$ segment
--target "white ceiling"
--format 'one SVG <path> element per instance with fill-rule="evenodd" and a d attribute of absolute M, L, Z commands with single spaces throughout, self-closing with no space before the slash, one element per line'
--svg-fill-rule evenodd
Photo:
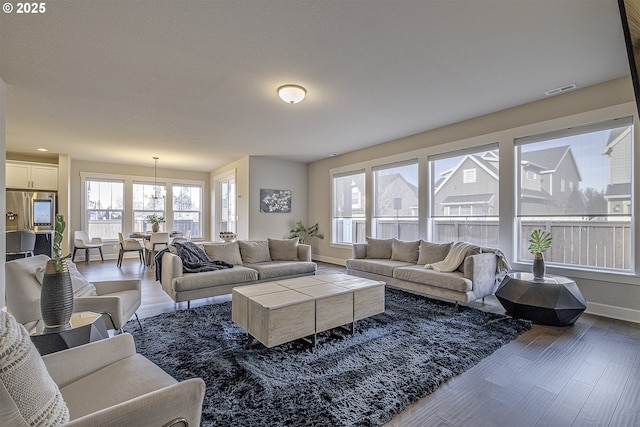
<path fill-rule="evenodd" d="M 0 13 L 0 75 L 7 85 L 6 151 L 33 153 L 38 146 L 79 159 L 150 166 L 154 155 L 160 158 L 158 167 L 209 171 L 250 154 L 308 162 L 358 149 L 543 98 L 544 91 L 571 83 L 584 87 L 630 74 L 616 0 L 333 0 L 123 1 L 47 1 L 45 14 Z M 277 99 L 276 87 L 288 83 L 305 86 L 309 95 L 298 105 L 288 105 Z"/>

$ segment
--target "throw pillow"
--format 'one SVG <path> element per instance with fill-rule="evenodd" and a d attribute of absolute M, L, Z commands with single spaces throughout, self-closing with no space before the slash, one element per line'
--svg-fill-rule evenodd
<path fill-rule="evenodd" d="M 298 237 L 290 239 L 267 239 L 270 253 L 271 260 L 292 261 L 298 260 L 297 251 L 298 241 Z"/>
<path fill-rule="evenodd" d="M 25 425 L 38 426 L 58 426 L 69 422 L 69 412 L 58 387 L 49 374 L 41 357 L 31 340 L 26 329 L 20 324 L 8 312 L 0 311 L 0 384 L 15 404 L 11 407 L 2 409 L 4 419 L 23 419 Z"/>
<path fill-rule="evenodd" d="M 238 242 L 231 242 L 227 243 L 222 243 L 208 244 L 203 246 L 206 253 L 212 261 L 223 261 L 229 264 L 235 265 L 239 265 L 243 264 L 240 252 L 240 248 Z"/>
<path fill-rule="evenodd" d="M 419 248 L 421 241 L 402 241 L 397 239 L 393 239 L 392 244 L 392 253 L 391 258 L 392 260 L 416 263 L 418 259 L 419 253 Z"/>
<path fill-rule="evenodd" d="M 446 256 L 449 252 L 452 246 L 452 243 L 436 243 L 421 241 L 419 248 L 419 256 L 417 264 L 421 265 L 432 264 L 444 260 Z"/>
<path fill-rule="evenodd" d="M 67 267 L 70 274 L 73 289 L 74 297 L 97 296 L 96 289 L 94 285 L 86 280 L 78 270 L 74 262 L 67 260 Z M 44 275 L 45 267 L 37 267 L 35 273 L 37 281 L 42 285 Z"/>
<path fill-rule="evenodd" d="M 392 254 L 392 245 L 393 239 L 377 239 L 366 237 L 367 245 L 366 258 L 373 259 L 390 259 Z"/>
<path fill-rule="evenodd" d="M 244 264 L 252 264 L 271 261 L 268 243 L 265 239 L 264 241 L 239 241 L 240 250 L 242 259 Z"/>

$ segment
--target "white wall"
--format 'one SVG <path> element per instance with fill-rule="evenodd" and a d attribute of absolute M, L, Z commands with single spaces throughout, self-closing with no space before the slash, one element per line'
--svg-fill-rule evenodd
<path fill-rule="evenodd" d="M 514 237 L 513 232 L 514 203 L 513 184 L 515 175 L 513 165 L 513 138 L 606 119 L 608 115 L 636 115 L 633 92 L 630 77 L 616 80 L 451 125 L 309 164 L 308 192 L 314 195 L 309 198 L 308 218 L 319 222 L 321 232 L 325 233 L 325 240 L 315 242 L 314 259 L 343 264 L 351 255 L 351 245 L 331 245 L 331 170 L 357 165 L 369 167 L 382 159 L 397 159 L 402 153 L 423 158 L 428 155 L 490 143 L 498 143 L 500 148 L 500 248 L 513 260 Z M 574 278 L 588 301 L 588 312 L 640 322 L 640 279 L 638 275 L 600 274 L 568 269 L 548 269 L 551 274 L 560 274 Z M 420 190 L 422 212 L 426 211 L 426 185 L 421 185 Z M 636 165 L 640 165 L 640 150 L 635 150 Z M 636 248 L 640 249 L 640 233 L 636 233 Z M 530 269 L 529 265 L 514 265 L 514 269 Z M 640 231 L 640 220 L 635 216 L 635 229 Z M 636 171 L 636 187 L 640 184 L 640 171 Z M 427 183 L 426 173 L 421 172 L 421 182 Z M 636 271 L 640 273 L 640 260 L 636 258 Z M 640 202 L 638 196 L 635 201 L 638 213 Z M 636 139 L 640 131 L 636 118 Z"/>
<path fill-rule="evenodd" d="M 0 166 L 0 180 L 1 184 L 0 205 L 0 214 L 3 218 L 0 230 L 0 257 L 3 261 L 0 266 L 0 309 L 5 306 L 5 269 L 4 262 L 6 255 L 6 222 L 4 219 L 6 216 L 6 192 L 5 188 L 6 180 L 6 162 L 2 162 Z M 0 77 L 0 149 L 4 154 L 5 159 L 6 157 L 6 84 Z"/>

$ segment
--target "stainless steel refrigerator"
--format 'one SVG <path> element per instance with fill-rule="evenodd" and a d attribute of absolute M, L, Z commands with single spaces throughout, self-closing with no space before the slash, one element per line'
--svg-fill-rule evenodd
<path fill-rule="evenodd" d="M 55 227 L 55 215 L 57 211 L 56 198 L 56 192 L 6 191 L 6 231 L 21 230 L 33 230 L 36 234 L 36 246 L 33 254 L 43 254 L 51 256 L 52 252 L 53 238 L 53 234 Z"/>

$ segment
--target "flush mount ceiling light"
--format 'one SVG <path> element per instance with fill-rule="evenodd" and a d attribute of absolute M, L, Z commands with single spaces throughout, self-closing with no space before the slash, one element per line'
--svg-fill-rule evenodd
<path fill-rule="evenodd" d="M 278 88 L 277 92 L 280 98 L 285 102 L 291 104 L 296 104 L 300 102 L 305 98 L 306 94 L 306 90 L 304 87 L 297 85 L 283 85 Z"/>

